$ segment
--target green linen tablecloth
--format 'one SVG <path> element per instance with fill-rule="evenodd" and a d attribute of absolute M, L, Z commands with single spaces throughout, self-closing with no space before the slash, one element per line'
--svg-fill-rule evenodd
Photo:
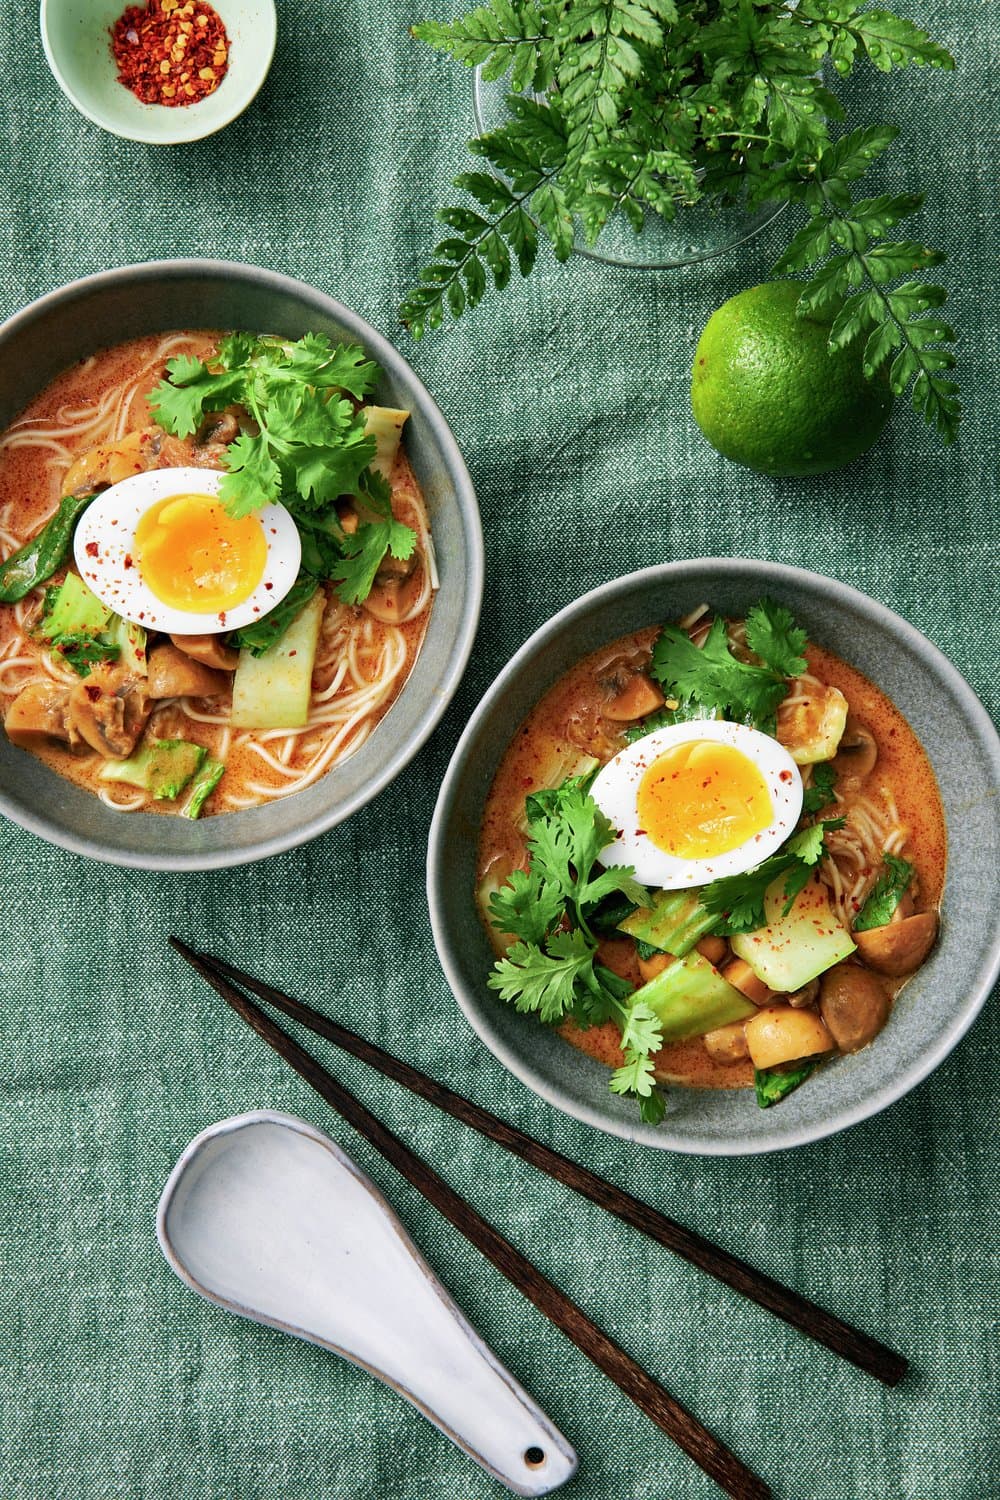
<path fill-rule="evenodd" d="M 993 711 L 997 710 L 997 120 L 1000 115 L 1000 28 L 989 0 L 923 4 L 921 20 L 957 54 L 959 72 L 856 79 L 845 90 L 858 121 L 889 110 L 906 132 L 893 157 L 896 181 L 929 190 L 921 235 L 950 249 L 951 316 L 961 332 L 967 414 L 959 447 L 947 452 L 904 410 L 870 460 L 820 480 L 770 482 L 725 464 L 702 441 L 689 415 L 686 380 L 697 331 L 721 299 L 765 276 L 783 241 L 780 225 L 734 257 L 673 274 L 553 264 L 474 316 L 415 347 L 395 313 L 433 239 L 432 210 L 462 161 L 470 120 L 470 77 L 409 39 L 408 26 L 427 10 L 446 16 L 450 0 L 279 1 L 279 51 L 264 91 L 242 120 L 207 142 L 163 151 L 106 136 L 69 107 L 44 65 L 34 6 L 6 0 L 0 27 L 0 315 L 79 275 L 147 258 L 211 255 L 289 271 L 346 302 L 394 340 L 438 398 L 480 493 L 488 566 L 482 627 L 469 671 L 445 720 L 405 774 L 361 813 L 310 846 L 250 868 L 198 876 L 130 873 L 77 859 L 5 823 L 0 831 L 3 955 L 0 1187 L 1 1500 L 495 1500 L 503 1492 L 388 1389 L 327 1353 L 225 1315 L 188 1292 L 163 1262 L 152 1231 L 158 1194 L 181 1148 L 209 1122 L 257 1106 L 288 1110 L 330 1130 L 385 1192 L 471 1319 L 577 1447 L 582 1464 L 566 1500 L 708 1500 L 715 1486 L 223 1008 L 165 948 L 170 931 L 212 946 L 343 1015 L 363 1032 L 909 1353 L 915 1373 L 891 1393 L 630 1231 L 348 1060 L 334 1068 L 602 1324 L 789 1500 L 995 1500 L 1000 1494 L 997 1008 L 990 1008 L 931 1079 L 878 1118 L 808 1148 L 746 1160 L 695 1159 L 627 1147 L 551 1110 L 504 1071 L 462 1020 L 435 960 L 423 897 L 423 849 L 436 789 L 462 725 L 497 670 L 539 622 L 588 587 L 658 560 L 717 554 L 772 558 L 832 573 L 900 611 L 953 659 Z"/>

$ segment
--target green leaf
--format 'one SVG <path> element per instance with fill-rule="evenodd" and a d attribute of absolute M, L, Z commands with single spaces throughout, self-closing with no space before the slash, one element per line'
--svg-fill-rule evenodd
<path fill-rule="evenodd" d="M 222 481 L 219 491 L 219 499 L 232 516 L 242 517 L 278 499 L 281 491 L 281 472 L 273 457 L 265 433 L 255 435 L 242 433 L 229 447 L 227 454 L 228 472 Z"/>
<path fill-rule="evenodd" d="M 834 799 L 834 793 L 837 775 L 830 763 L 820 763 L 814 766 L 811 785 L 805 789 L 803 797 L 803 814 L 813 815 L 827 807 Z"/>
<path fill-rule="evenodd" d="M 753 869 L 742 874 L 719 878 L 701 889 L 700 900 L 705 909 L 723 918 L 725 922 L 714 930 L 725 935 L 754 930 L 765 925 L 764 898 L 769 887 L 782 875 L 786 876 L 785 893 L 786 909 L 790 909 L 795 896 L 806 884 L 812 871 L 825 851 L 825 834 L 844 825 L 842 818 L 834 818 L 818 823 L 795 834 L 783 848 Z"/>
<path fill-rule="evenodd" d="M 833 240 L 831 225 L 827 219 L 817 215 L 797 231 L 787 249 L 775 264 L 774 269 L 778 274 L 801 269 L 823 259 L 832 246 Z"/>
<path fill-rule="evenodd" d="M 754 1079 L 757 1102 L 760 1108 L 768 1108 L 779 1102 L 791 1092 L 802 1084 L 812 1073 L 816 1066 L 814 1061 L 764 1070 L 755 1069 Z"/>
<path fill-rule="evenodd" d="M 785 678 L 798 676 L 806 671 L 807 663 L 803 654 L 807 641 L 807 632 L 795 624 L 792 613 L 784 606 L 766 598 L 751 606 L 746 615 L 746 635 L 747 645 L 765 667 Z"/>
<path fill-rule="evenodd" d="M 867 895 L 853 923 L 853 931 L 864 931 L 886 925 L 890 921 L 911 883 L 915 872 L 912 864 L 886 851 L 882 856 L 883 868 Z"/>
<path fill-rule="evenodd" d="M 560 885 L 544 880 L 536 871 L 527 872 L 515 869 L 501 888 L 491 894 L 489 905 L 491 923 L 499 932 L 515 935 L 530 943 L 540 944 L 561 916 L 564 908 L 564 896 Z"/>
<path fill-rule="evenodd" d="M 765 665 L 759 666 L 736 659 L 730 652 L 726 622 L 717 615 L 702 646 L 696 646 L 685 632 L 674 626 L 664 626 L 654 646 L 649 669 L 669 699 L 698 703 L 711 712 L 759 727 L 769 726 L 788 689 L 784 672 Z M 770 623 L 766 611 L 774 607 L 762 603 L 754 616 L 757 638 L 785 666 L 791 659 L 791 619 L 777 614 Z"/>
<path fill-rule="evenodd" d="M 878 157 L 886 151 L 899 134 L 898 127 L 887 124 L 878 124 L 853 130 L 825 149 L 820 157 L 818 168 L 820 176 L 827 181 L 838 179 L 843 182 L 856 180 L 863 176 Z"/>
<path fill-rule="evenodd" d="M 902 67 L 908 64 L 930 65 L 950 70 L 955 66 L 953 57 L 944 47 L 930 40 L 928 34 L 910 21 L 883 10 L 870 10 L 863 12 L 852 20 L 850 30 L 864 48 L 870 60 L 880 71 L 888 72 L 895 67 Z"/>
<path fill-rule="evenodd" d="M 505 958 L 498 961 L 487 982 L 506 1003 L 513 1003 L 520 1012 L 536 1012 L 545 1024 L 555 1024 L 573 1010 L 576 1000 L 575 987 L 593 967 L 593 951 L 583 933 L 577 930 L 557 933 L 548 939 L 544 950 L 536 944 L 518 942 L 511 946 Z"/>
<path fill-rule="evenodd" d="M 844 348 L 855 340 L 864 336 L 880 322 L 883 312 L 883 305 L 876 292 L 862 290 L 844 301 L 830 328 L 828 343 L 831 349 Z"/>

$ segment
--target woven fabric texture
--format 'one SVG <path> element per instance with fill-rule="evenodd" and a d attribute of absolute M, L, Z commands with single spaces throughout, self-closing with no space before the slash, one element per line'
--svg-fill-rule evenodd
<path fill-rule="evenodd" d="M 338 297 L 394 339 L 443 407 L 480 494 L 487 552 L 485 611 L 471 666 L 445 719 L 404 776 L 358 815 L 313 844 L 247 869 L 192 876 L 124 872 L 70 856 L 5 823 L 0 830 L 0 892 L 4 914 L 0 1155 L 0 1500 L 496 1500 L 504 1492 L 388 1389 L 324 1351 L 228 1316 L 192 1295 L 166 1266 L 153 1235 L 156 1201 L 177 1154 L 209 1122 L 255 1107 L 289 1110 L 332 1132 L 384 1192 L 473 1322 L 576 1446 L 582 1463 L 566 1500 L 709 1500 L 716 1487 L 196 981 L 165 945 L 174 931 L 338 1012 L 359 1030 L 910 1354 L 915 1373 L 893 1393 L 358 1065 L 315 1046 L 327 1062 L 771 1484 L 780 1500 L 995 1500 L 1000 1497 L 998 1020 L 992 1005 L 932 1078 L 880 1117 L 806 1149 L 744 1160 L 697 1159 L 633 1149 L 549 1109 L 501 1068 L 463 1021 L 436 963 L 423 896 L 423 852 L 436 789 L 461 728 L 494 674 L 534 627 L 589 586 L 659 560 L 720 554 L 772 558 L 834 574 L 899 611 L 946 652 L 994 712 L 1000 707 L 997 590 L 998 299 L 996 274 L 1000 29 L 988 0 L 923 4 L 921 21 L 957 54 L 958 72 L 860 76 L 842 89 L 856 121 L 894 117 L 905 129 L 889 169 L 899 187 L 927 189 L 921 237 L 949 248 L 950 317 L 961 331 L 966 416 L 959 446 L 947 451 L 904 409 L 874 455 L 844 472 L 812 480 L 768 481 L 726 464 L 705 445 L 689 416 L 688 369 L 699 329 L 719 301 L 766 276 L 792 225 L 779 222 L 735 255 L 679 272 L 645 273 L 546 259 L 534 277 L 415 346 L 395 316 L 436 236 L 431 213 L 466 160 L 471 78 L 408 37 L 420 13 L 449 14 L 448 0 L 279 2 L 279 48 L 266 87 L 244 117 L 213 139 L 172 150 L 135 145 L 101 133 L 68 105 L 45 67 L 34 5 L 7 3 L 0 28 L 0 315 L 81 274 L 145 259 L 204 254 L 285 270 Z"/>

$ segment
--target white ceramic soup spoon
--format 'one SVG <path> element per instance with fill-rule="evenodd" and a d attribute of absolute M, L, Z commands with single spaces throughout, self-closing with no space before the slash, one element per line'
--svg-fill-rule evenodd
<path fill-rule="evenodd" d="M 556 1428 L 486 1346 L 426 1264 L 386 1201 L 335 1142 L 303 1120 L 277 1113 L 257 1112 L 222 1121 L 200 1134 L 181 1156 L 161 1196 L 156 1230 L 165 1256 L 182 1280 L 207 1299 L 235 1313 L 328 1348 L 380 1378 L 408 1400 L 483 1467 L 516 1494 L 528 1497 L 549 1494 L 575 1473 L 577 1457 Z"/>

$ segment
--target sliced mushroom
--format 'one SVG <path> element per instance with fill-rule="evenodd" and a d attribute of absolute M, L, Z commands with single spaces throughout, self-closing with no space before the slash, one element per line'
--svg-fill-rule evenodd
<path fill-rule="evenodd" d="M 934 943 L 938 928 L 938 917 L 935 911 L 924 911 L 881 926 L 852 934 L 860 955 L 866 964 L 880 973 L 891 976 L 902 976 L 913 972 L 921 964 Z"/>
<path fill-rule="evenodd" d="M 792 1007 L 798 1009 L 810 1008 L 814 1006 L 819 993 L 819 978 L 814 978 L 800 990 L 787 995 L 787 1003 Z"/>
<path fill-rule="evenodd" d="M 239 408 L 229 407 L 222 411 L 208 414 L 199 429 L 194 441 L 195 446 L 201 448 L 214 446 L 225 447 L 234 442 L 240 433 Z"/>
<path fill-rule="evenodd" d="M 748 963 L 741 958 L 735 957 L 720 971 L 726 981 L 743 994 L 756 1005 L 761 1006 L 767 1005 L 774 993 L 753 971 Z"/>
<path fill-rule="evenodd" d="M 152 427 L 129 433 L 114 442 L 100 444 L 87 451 L 71 465 L 63 481 L 63 489 L 65 494 L 83 494 L 95 489 L 115 484 L 138 473 L 147 471 L 157 466 L 164 436 L 160 429 Z"/>
<path fill-rule="evenodd" d="M 160 642 L 149 652 L 147 690 L 150 697 L 156 699 L 182 696 L 203 697 L 214 697 L 228 691 L 231 686 L 231 677 L 204 664 L 168 642 Z"/>
<path fill-rule="evenodd" d="M 386 576 L 377 575 L 373 587 L 362 605 L 368 613 L 384 623 L 398 625 L 411 617 L 424 589 L 424 574 L 421 566 L 408 575 Z"/>
<path fill-rule="evenodd" d="M 642 672 L 633 674 L 612 698 L 602 706 L 606 718 L 619 722 L 635 721 L 662 707 L 665 701 L 663 693 L 648 675 Z"/>
<path fill-rule="evenodd" d="M 186 655 L 208 667 L 229 672 L 235 671 L 239 661 L 239 652 L 226 645 L 222 637 L 214 634 L 188 635 L 172 634 L 170 638 L 173 644 Z"/>
<path fill-rule="evenodd" d="M 8 739 L 20 748 L 31 749 L 40 740 L 52 739 L 72 743 L 76 738 L 70 723 L 68 707 L 69 690 L 66 686 L 47 680 L 29 683 L 14 699 L 7 712 L 4 725 Z"/>
<path fill-rule="evenodd" d="M 750 1056 L 756 1068 L 764 1069 L 824 1054 L 834 1049 L 834 1038 L 816 1013 L 809 1010 L 797 1010 L 785 1005 L 774 1005 L 762 1009 L 745 1022 L 745 1034 Z"/>
<path fill-rule="evenodd" d="M 822 977 L 820 985 L 820 1010 L 823 1020 L 842 1053 L 853 1053 L 867 1045 L 883 1028 L 889 1015 L 890 999 L 884 988 L 873 975 L 856 963 L 842 962 L 826 972 Z"/>
<path fill-rule="evenodd" d="M 871 773 L 877 763 L 878 749 L 874 736 L 866 726 L 849 714 L 844 733 L 832 765 L 837 777 L 837 785 L 841 790 L 859 787 Z"/>
<path fill-rule="evenodd" d="M 122 666 L 99 666 L 70 690 L 68 708 L 72 728 L 89 746 L 105 756 L 121 760 L 131 755 L 149 718 L 150 707 L 143 680 L 132 677 Z"/>
<path fill-rule="evenodd" d="M 702 1041 L 709 1054 L 714 1060 L 723 1064 L 732 1064 L 745 1059 L 749 1056 L 744 1021 L 736 1021 L 704 1034 Z"/>

